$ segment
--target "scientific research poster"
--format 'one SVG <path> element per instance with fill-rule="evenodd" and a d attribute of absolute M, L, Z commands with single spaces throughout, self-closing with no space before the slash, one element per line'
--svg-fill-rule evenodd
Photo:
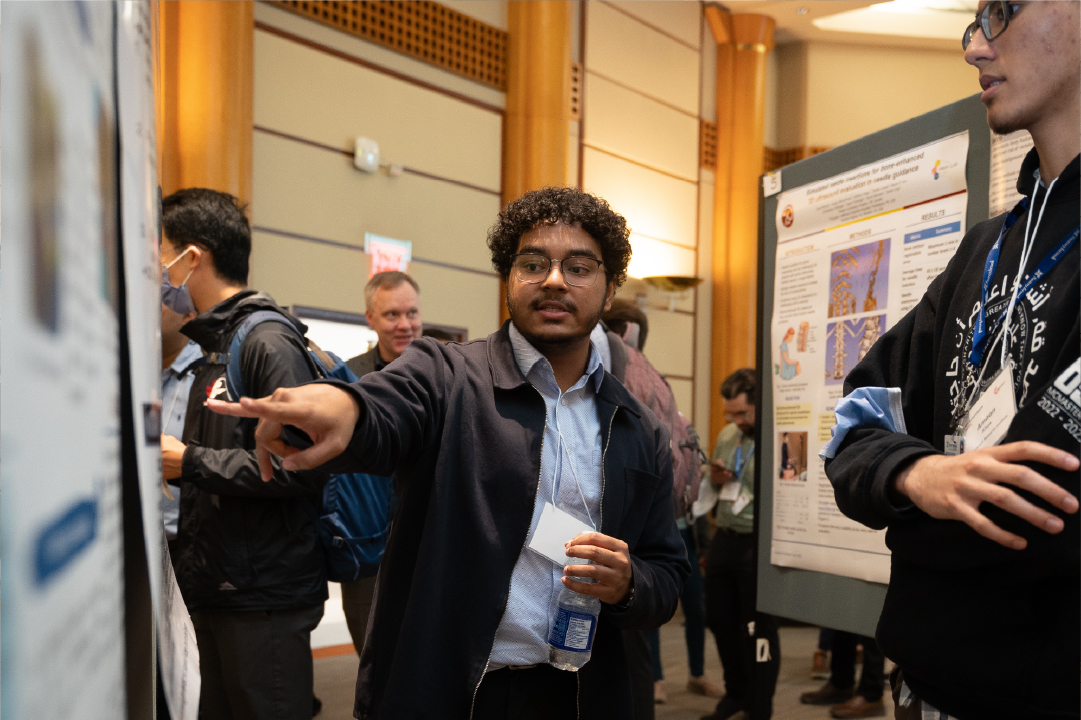
<path fill-rule="evenodd" d="M 126 297 L 127 328 L 136 455 L 145 544 L 153 607 L 160 612 L 161 587 L 160 563 L 160 502 L 162 487 L 160 441 L 161 429 L 161 403 L 160 268 L 158 230 L 158 193 L 154 107 L 151 8 L 149 0 L 120 3 L 117 24 L 118 92 L 120 139 L 121 221 Z"/>
<path fill-rule="evenodd" d="M 830 438 L 835 402 L 842 397 L 844 379 L 880 336 L 917 304 L 930 283 L 946 266 L 964 235 L 967 204 L 966 163 L 969 142 L 966 131 L 815 183 L 785 191 L 779 195 L 776 222 L 778 238 L 771 341 L 775 454 L 769 463 L 774 492 L 771 562 L 776 565 L 807 569 L 885 583 L 889 580 L 889 554 L 882 531 L 872 530 L 841 515 L 817 452 Z"/>
<path fill-rule="evenodd" d="M 120 433 L 117 112 L 114 101 L 114 3 L 58 3 L 4 3 L 2 33 L 2 174 L 3 262 L 0 266 L 0 302 L 3 308 L 0 348 L 4 385 L 0 401 L 0 454 L 2 577 L 2 713 L 4 720 L 126 718 Z"/>

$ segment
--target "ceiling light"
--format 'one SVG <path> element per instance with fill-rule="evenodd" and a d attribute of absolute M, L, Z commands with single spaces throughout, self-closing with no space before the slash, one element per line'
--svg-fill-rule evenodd
<path fill-rule="evenodd" d="M 823 30 L 944 39 L 960 39 L 967 27 L 973 20 L 977 3 L 963 0 L 895 0 L 812 20 L 814 25 Z"/>

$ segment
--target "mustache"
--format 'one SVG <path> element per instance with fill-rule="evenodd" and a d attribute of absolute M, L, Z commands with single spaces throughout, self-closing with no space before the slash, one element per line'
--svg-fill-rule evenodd
<path fill-rule="evenodd" d="M 532 300 L 529 305 L 532 310 L 539 310 L 542 303 L 551 303 L 557 305 L 564 310 L 568 312 L 577 312 L 578 308 L 577 304 L 572 300 L 568 298 L 550 297 L 540 297 Z"/>

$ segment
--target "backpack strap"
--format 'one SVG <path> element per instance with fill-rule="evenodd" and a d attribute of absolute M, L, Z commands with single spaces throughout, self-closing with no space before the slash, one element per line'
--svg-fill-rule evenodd
<path fill-rule="evenodd" d="M 296 327 L 281 314 L 271 310 L 261 310 L 252 313 L 243 320 L 233 336 L 227 353 L 212 353 L 208 358 L 209 363 L 226 365 L 226 383 L 231 397 L 236 401 L 246 394 L 241 365 L 241 348 L 244 341 L 253 328 L 263 322 L 271 321 L 280 323 L 297 332 Z"/>

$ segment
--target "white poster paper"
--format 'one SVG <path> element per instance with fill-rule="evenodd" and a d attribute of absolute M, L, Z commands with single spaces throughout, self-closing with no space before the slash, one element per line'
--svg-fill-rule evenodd
<path fill-rule="evenodd" d="M 1016 189 L 1017 180 L 1023 160 L 1034 145 L 1028 130 L 1019 130 L 1006 135 L 1001 135 L 991 132 L 990 166 L 989 175 L 989 217 L 995 217 L 1012 209 L 1021 198 Z"/>
<path fill-rule="evenodd" d="M 3 261 L 0 270 L 0 302 L 3 308 L 0 343 L 4 385 L 0 400 L 0 450 L 2 594 L 2 713 L 4 720 L 125 718 L 124 614 L 119 363 L 116 109 L 114 105 L 114 7 L 113 3 L 5 3 L 3 9 L 1 107 Z"/>
<path fill-rule="evenodd" d="M 774 408 L 775 454 L 767 466 L 771 468 L 774 491 L 771 562 L 776 565 L 820 571 L 885 583 L 889 578 L 889 554 L 882 531 L 874 531 L 841 515 L 817 452 L 831 438 L 834 405 L 843 394 L 843 380 L 878 338 L 918 303 L 931 281 L 944 269 L 966 230 L 968 133 L 964 132 L 802 187 L 787 190 L 779 196 L 776 221 L 778 237 L 771 344 Z"/>
<path fill-rule="evenodd" d="M 149 0 L 131 0 L 119 4 L 117 42 L 121 167 L 121 231 L 125 263 L 126 311 L 136 455 L 145 543 L 153 606 L 160 620 L 162 585 L 159 535 L 162 524 L 159 506 L 162 488 L 160 441 L 161 429 L 161 402 L 160 269 L 158 229 L 158 192 L 154 108 L 151 9 Z"/>
<path fill-rule="evenodd" d="M 174 574 L 163 527 L 159 524 L 160 572 L 163 582 L 161 612 L 159 617 L 158 648 L 162 683 L 170 717 L 174 720 L 197 720 L 201 685 L 198 648 L 194 628 Z"/>

